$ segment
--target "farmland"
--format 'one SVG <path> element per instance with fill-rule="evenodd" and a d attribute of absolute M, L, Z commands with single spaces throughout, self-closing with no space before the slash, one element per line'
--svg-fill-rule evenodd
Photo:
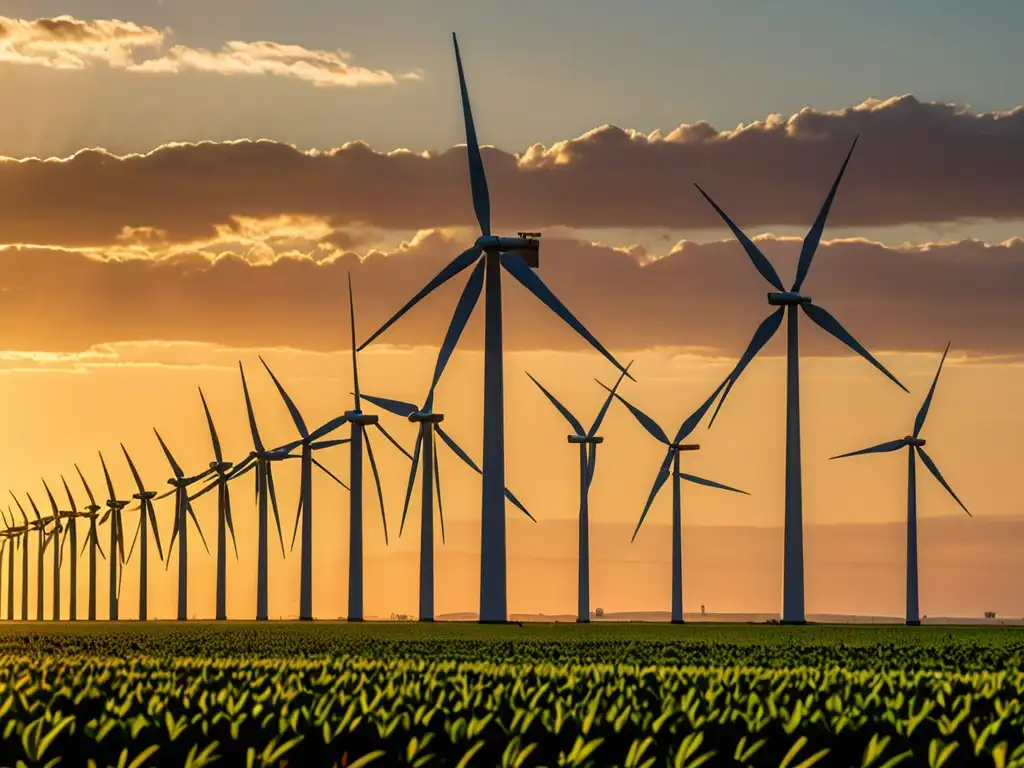
<path fill-rule="evenodd" d="M 1023 675 L 1024 630 L 1011 628 L 687 625 L 510 626 L 375 624 L 150 624 L 0 624 L 0 764 L 5 765 L 170 765 L 646 766 L 748 765 L 769 766 L 1024 765 Z"/>

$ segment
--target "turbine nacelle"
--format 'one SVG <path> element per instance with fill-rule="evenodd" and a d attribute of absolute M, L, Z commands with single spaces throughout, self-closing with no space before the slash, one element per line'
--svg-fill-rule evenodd
<path fill-rule="evenodd" d="M 355 410 L 345 411 L 343 414 L 349 423 L 356 424 L 362 426 L 368 426 L 378 423 L 379 419 L 377 415 L 368 414 Z"/>
<path fill-rule="evenodd" d="M 812 303 L 811 297 L 802 295 L 799 292 L 788 291 L 784 292 L 767 292 L 768 303 L 773 306 L 789 306 Z"/>
<path fill-rule="evenodd" d="M 234 466 L 232 462 L 223 462 L 211 461 L 209 464 L 209 468 L 219 474 L 224 474 Z"/>
<path fill-rule="evenodd" d="M 85 507 L 85 511 L 89 513 L 93 516 L 102 508 L 96 504 L 91 504 Z"/>
<path fill-rule="evenodd" d="M 157 492 L 151 491 L 145 491 L 145 492 L 133 494 L 133 498 L 139 500 L 147 500 L 155 498 Z"/>
<path fill-rule="evenodd" d="M 425 423 L 436 424 L 442 422 L 444 419 L 444 414 L 425 411 L 416 411 L 408 415 L 408 421 L 415 423 Z"/>
<path fill-rule="evenodd" d="M 910 435 L 908 435 L 903 438 L 905 445 L 912 447 L 922 447 L 926 445 L 927 441 L 924 439 Z"/>
<path fill-rule="evenodd" d="M 700 450 L 700 444 L 690 444 L 677 442 L 671 444 L 670 448 L 673 452 L 694 451 Z"/>
<path fill-rule="evenodd" d="M 119 511 L 126 507 L 131 502 L 125 501 L 113 500 L 109 500 L 105 503 L 107 507 L 112 510 Z"/>
<path fill-rule="evenodd" d="M 603 443 L 604 438 L 596 435 L 592 436 L 575 434 L 570 434 L 567 441 L 571 444 L 598 444 Z"/>
<path fill-rule="evenodd" d="M 476 245 L 484 251 L 516 253 L 524 260 L 529 267 L 537 270 L 539 263 L 540 233 L 524 232 L 517 237 L 481 236 L 476 241 Z"/>

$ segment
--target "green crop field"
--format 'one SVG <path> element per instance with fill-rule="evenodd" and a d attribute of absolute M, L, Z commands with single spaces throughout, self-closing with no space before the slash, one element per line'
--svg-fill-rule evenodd
<path fill-rule="evenodd" d="M 1024 628 L 686 625 L 534 625 L 516 626 L 294 623 L 150 624 L 0 624 L 0 765 L 121 766 L 391 766 L 720 766 L 1024 766 L 1023 674 Z"/>

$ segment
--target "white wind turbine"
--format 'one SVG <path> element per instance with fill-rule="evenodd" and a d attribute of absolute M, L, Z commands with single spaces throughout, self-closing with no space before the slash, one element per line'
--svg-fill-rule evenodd
<path fill-rule="evenodd" d="M 163 557 L 158 525 L 153 503 L 156 492 L 147 490 L 135 465 L 123 444 L 121 446 L 138 490 L 132 497 L 139 501 L 139 505 L 130 511 L 139 511 L 139 521 L 125 563 L 130 562 L 137 540 L 140 545 L 139 572 L 139 604 L 138 619 L 145 622 L 148 618 L 148 524 L 152 525 L 154 539 L 157 547 L 159 559 L 163 562 Z M 123 578 L 123 568 L 120 576 Z"/>
<path fill-rule="evenodd" d="M 179 539 L 177 614 L 177 621 L 186 621 L 188 617 L 188 594 L 187 590 L 188 562 L 188 519 L 191 517 L 207 553 L 210 554 L 206 541 L 189 499 L 188 488 L 195 483 L 200 481 L 210 473 L 209 469 L 197 475 L 186 477 L 181 467 L 176 461 L 156 429 L 154 431 L 175 476 L 166 481 L 175 491 L 175 515 L 165 568 L 169 567 L 170 555 L 174 548 L 175 541 Z"/>
<path fill-rule="evenodd" d="M 930 389 L 916 417 L 912 434 L 899 439 L 886 442 L 871 447 L 832 457 L 834 459 L 867 454 L 893 452 L 906 448 L 908 453 L 907 555 L 906 560 L 906 625 L 920 625 L 919 600 L 917 519 L 916 458 L 919 457 L 926 468 L 969 516 L 970 512 L 951 488 L 930 456 L 923 450 L 926 442 L 920 435 L 929 411 L 941 370 L 949 348 L 947 344 Z"/>
<path fill-rule="evenodd" d="M 680 452 L 700 450 L 700 445 L 683 442 L 694 430 L 725 386 L 724 381 L 707 400 L 682 423 L 674 439 L 670 441 L 665 433 L 655 421 L 616 393 L 615 397 L 631 412 L 641 426 L 653 437 L 667 447 L 667 451 L 631 540 L 635 539 L 657 495 L 671 473 L 672 479 L 672 572 L 671 619 L 673 623 L 683 623 L 682 545 L 681 496 L 681 480 L 705 486 L 748 495 L 747 492 L 690 474 L 683 473 L 680 468 Z"/>
<path fill-rule="evenodd" d="M 788 315 L 787 343 L 786 458 L 782 624 L 805 623 L 803 552 L 802 481 L 801 475 L 798 314 L 798 307 L 816 324 L 864 358 L 906 392 L 905 387 L 860 344 L 832 315 L 800 291 L 822 236 L 828 215 L 840 183 L 856 143 L 855 139 L 821 209 L 802 246 L 795 281 L 787 292 L 776 270 L 757 246 L 728 216 L 698 184 L 698 189 L 729 227 L 758 271 L 776 291 L 767 293 L 768 304 L 779 307 L 760 324 L 746 350 L 726 380 L 724 393 L 711 419 L 712 423 L 734 384 L 749 363 L 780 328 L 783 318 Z"/>
<path fill-rule="evenodd" d="M 597 434 L 611 402 L 628 370 L 632 364 L 632 360 L 626 367 L 613 388 L 609 393 L 589 430 L 584 430 L 582 423 L 542 385 L 531 374 L 527 374 L 570 425 L 574 429 L 574 433 L 568 436 L 568 443 L 579 445 L 580 461 L 580 497 L 578 543 L 578 607 L 577 622 L 584 623 L 590 621 L 590 559 L 589 536 L 589 490 L 593 477 L 596 464 L 597 445 L 605 439 Z"/>
<path fill-rule="evenodd" d="M 383 398 L 364 394 L 363 398 L 394 414 L 419 425 L 419 432 L 412 457 L 412 463 L 400 528 L 400 537 L 404 527 L 418 467 L 422 459 L 419 620 L 423 622 L 434 622 L 434 551 L 433 498 L 436 489 L 442 540 L 444 544 L 444 530 L 439 468 L 437 457 L 435 434 L 457 456 L 478 474 L 483 474 L 477 465 L 440 425 L 445 415 L 433 410 L 433 391 L 421 408 L 407 402 Z M 536 521 L 512 493 L 505 487 L 504 496 L 532 520 Z"/>
<path fill-rule="evenodd" d="M 89 551 L 88 580 L 88 600 L 87 613 L 89 621 L 96 621 L 96 581 L 97 567 L 96 555 L 97 551 L 106 559 L 99 542 L 97 526 L 97 517 L 101 507 L 97 504 L 93 494 L 79 467 L 75 464 L 76 469 L 86 491 L 89 501 L 84 516 L 89 519 L 89 528 L 83 550 L 87 547 Z"/>
<path fill-rule="evenodd" d="M 475 130 L 457 39 L 453 33 L 466 134 L 472 200 L 481 235 L 474 245 L 454 259 L 392 317 L 360 346 L 361 351 L 422 299 L 448 280 L 475 264 L 465 287 L 439 358 L 447 361 L 483 290 L 485 297 L 484 426 L 481 544 L 480 621 L 504 623 L 507 619 L 507 574 L 505 520 L 503 357 L 501 280 L 502 268 L 506 271 L 622 371 L 622 366 L 576 318 L 533 271 L 538 266 L 539 242 L 535 233 L 520 233 L 519 237 L 492 236 L 489 193 L 480 150 Z M 435 374 L 435 386 L 443 367 L 442 363 Z"/>
<path fill-rule="evenodd" d="M 334 418 L 312 432 L 309 431 L 298 409 L 266 362 L 260 357 L 261 361 L 274 382 L 287 408 L 300 435 L 300 439 L 277 449 L 283 458 L 289 457 L 291 450 L 301 446 L 301 490 L 292 543 L 293 548 L 300 523 L 302 532 L 300 558 L 300 599 L 299 620 L 305 621 L 312 620 L 312 469 L 314 464 L 347 490 L 347 486 L 314 458 L 313 451 L 346 443 L 349 439 L 325 440 L 321 439 L 344 424 L 349 418 L 344 415 Z"/>

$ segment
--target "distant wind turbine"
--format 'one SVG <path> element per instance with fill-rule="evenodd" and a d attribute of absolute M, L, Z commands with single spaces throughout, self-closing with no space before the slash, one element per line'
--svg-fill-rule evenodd
<path fill-rule="evenodd" d="M 106 502 L 107 510 L 99 520 L 97 525 L 101 525 L 109 519 L 110 525 L 110 544 L 111 556 L 109 560 L 109 581 L 108 618 L 112 621 L 117 621 L 119 617 L 119 563 L 123 567 L 125 561 L 123 527 L 122 513 L 124 509 L 130 502 L 117 499 L 113 483 L 101 451 L 99 455 L 108 491 L 108 498 Z"/>
<path fill-rule="evenodd" d="M 300 522 L 302 531 L 300 558 L 300 599 L 299 620 L 312 620 L 312 469 L 315 465 L 348 490 L 348 487 L 314 458 L 313 451 L 345 443 L 349 439 L 320 441 L 321 439 L 347 422 L 347 416 L 336 417 L 312 432 L 308 430 L 299 410 L 265 361 L 260 357 L 261 361 L 274 382 L 287 408 L 300 435 L 300 439 L 280 448 L 283 459 L 295 448 L 301 446 L 301 488 L 295 529 L 292 542 L 293 547 Z"/>
<path fill-rule="evenodd" d="M 908 390 L 860 344 L 831 314 L 800 292 L 823 234 L 827 218 L 840 183 L 856 144 L 855 139 L 821 209 L 802 246 L 795 281 L 787 292 L 776 270 L 757 246 L 728 216 L 698 184 L 697 188 L 725 222 L 740 243 L 755 267 L 777 292 L 769 292 L 767 296 L 769 305 L 780 307 L 761 323 L 746 350 L 726 380 L 725 390 L 712 418 L 712 424 L 718 412 L 742 372 L 780 327 L 784 316 L 788 314 L 787 335 L 787 375 L 786 464 L 782 623 L 805 623 L 803 552 L 803 533 L 799 393 L 799 379 L 798 306 L 816 324 L 863 357 L 903 390 Z"/>
<path fill-rule="evenodd" d="M 918 455 L 926 468 L 969 516 L 969 511 L 944 478 L 935 463 L 924 449 L 926 442 L 920 435 L 929 411 L 941 370 L 949 348 L 947 344 L 930 389 L 916 417 L 912 434 L 899 439 L 886 442 L 871 447 L 832 457 L 834 459 L 867 454 L 895 452 L 904 448 L 908 449 L 907 555 L 906 562 L 906 625 L 920 625 L 919 600 L 917 522 L 916 460 Z"/>
<path fill-rule="evenodd" d="M 262 442 L 258 429 L 242 363 L 238 362 L 254 448 L 245 459 L 234 467 L 229 474 L 217 477 L 214 481 L 189 498 L 193 501 L 215 487 L 219 489 L 223 485 L 255 468 L 255 491 L 257 503 L 257 566 L 256 621 L 268 620 L 268 527 L 268 506 L 272 507 L 281 548 L 282 556 L 286 556 L 272 471 L 272 462 L 288 458 L 287 452 L 276 449 L 267 449 Z"/>
<path fill-rule="evenodd" d="M 683 442 L 694 430 L 725 386 L 724 381 L 707 400 L 682 423 L 674 439 L 670 441 L 661 427 L 648 416 L 616 393 L 615 397 L 631 412 L 639 424 L 653 437 L 668 448 L 650 494 L 634 532 L 631 541 L 635 539 L 657 495 L 671 473 L 672 479 L 672 602 L 671 619 L 673 623 L 683 623 L 682 558 L 681 480 L 718 489 L 749 495 L 744 491 L 680 471 L 680 453 L 684 451 L 697 451 L 701 445 Z"/>
<path fill-rule="evenodd" d="M 78 560 L 80 556 L 77 547 L 77 531 L 76 518 L 88 516 L 78 510 L 66 480 L 62 474 L 61 479 L 69 501 L 70 509 L 60 512 L 61 517 L 65 520 L 64 529 L 64 536 L 61 543 L 61 549 L 62 557 L 65 546 L 70 546 L 72 556 L 70 560 L 69 595 L 69 618 L 72 622 L 77 620 Z"/>
<path fill-rule="evenodd" d="M 50 538 L 54 539 L 53 566 L 53 577 L 52 600 L 53 605 L 52 620 L 59 621 L 61 613 L 61 584 L 60 571 L 62 556 L 61 541 L 59 535 L 62 530 L 60 519 L 62 515 L 55 499 L 44 478 L 43 483 L 51 508 L 51 517 L 54 522 L 54 526 L 50 533 Z"/>
<path fill-rule="evenodd" d="M 36 621 L 44 621 L 44 584 L 45 580 L 44 559 L 44 554 L 50 538 L 49 534 L 46 530 L 47 526 L 54 518 L 42 518 L 38 508 L 30 494 L 25 492 L 36 518 L 27 524 L 30 530 L 38 533 L 37 546 L 37 587 L 36 610 Z M 15 497 L 16 503 L 20 504 Z"/>
<path fill-rule="evenodd" d="M 434 605 L 434 553 L 433 498 L 436 488 L 441 535 L 444 544 L 443 512 L 441 502 L 440 475 L 436 449 L 435 434 L 457 456 L 478 474 L 483 474 L 477 465 L 440 425 L 444 418 L 444 414 L 433 411 L 433 392 L 421 408 L 407 402 L 388 399 L 364 394 L 363 398 L 398 416 L 407 418 L 410 422 L 419 424 L 419 432 L 412 457 L 412 463 L 400 528 L 400 537 L 404 527 L 418 467 L 422 458 L 421 491 L 420 590 L 419 601 L 419 621 L 432 622 L 435 616 Z M 534 518 L 511 492 L 505 487 L 503 496 L 535 522 Z"/>
<path fill-rule="evenodd" d="M 139 506 L 133 509 L 139 511 L 139 520 L 126 562 L 130 562 L 137 539 L 140 544 L 139 573 L 139 606 L 138 617 L 140 621 L 146 621 L 148 617 L 148 523 L 152 525 L 154 538 L 160 560 L 163 561 L 163 556 L 158 525 L 153 503 L 156 492 L 147 490 L 135 465 L 123 444 L 120 444 L 136 484 L 137 491 L 132 498 L 139 500 Z"/>
<path fill-rule="evenodd" d="M 101 507 L 97 504 L 93 494 L 79 467 L 75 464 L 76 469 L 86 491 L 89 501 L 84 516 L 89 519 L 89 529 L 86 535 L 86 541 L 82 548 L 88 547 L 89 551 L 88 580 L 88 621 L 96 621 L 96 581 L 97 567 L 96 555 L 97 551 L 105 558 L 98 536 L 97 523 L 98 514 Z"/>
<path fill-rule="evenodd" d="M 17 528 L 22 550 L 22 568 L 20 617 L 21 621 L 28 621 L 28 591 L 29 569 L 28 535 L 32 529 L 30 522 L 24 508 L 13 492 L 8 490 L 17 505 L 24 521 L 22 525 Z"/>
<path fill-rule="evenodd" d="M 5 544 L 9 544 L 7 562 L 8 566 L 7 587 L 7 620 L 14 621 L 14 577 L 15 573 L 14 564 L 16 550 L 23 532 L 21 527 L 15 526 L 13 514 L 9 520 L 6 513 L 0 510 L 0 515 L 6 528 L 0 532 L 0 556 Z"/>
<path fill-rule="evenodd" d="M 363 518 L 362 511 L 363 494 L 362 489 L 363 462 L 362 453 L 365 445 L 376 487 L 382 519 L 385 544 L 389 543 L 383 493 L 367 427 L 373 425 L 395 446 L 410 459 L 413 459 L 380 424 L 377 415 L 362 412 L 360 395 L 354 307 L 351 274 L 348 274 L 348 292 L 350 308 L 350 328 L 351 332 L 354 408 L 343 415 L 351 427 L 350 440 L 350 521 L 349 540 L 348 621 L 355 622 L 364 620 L 363 602 L 364 598 Z"/>
<path fill-rule="evenodd" d="M 175 475 L 166 482 L 175 489 L 175 516 L 168 552 L 167 567 L 169 567 L 171 553 L 174 547 L 175 540 L 179 538 L 177 617 L 177 621 L 187 621 L 188 592 L 187 588 L 188 566 L 188 518 L 191 517 L 208 555 L 209 550 L 197 518 L 190 502 L 187 489 L 195 483 L 200 481 L 209 474 L 209 470 L 194 476 L 186 477 L 182 469 L 169 450 L 156 429 L 153 430 Z"/>
<path fill-rule="evenodd" d="M 360 346 L 360 351 L 371 343 L 422 299 L 438 287 L 471 266 L 476 265 L 467 281 L 440 353 L 432 392 L 483 290 L 485 297 L 484 417 L 481 550 L 480 622 L 507 622 L 507 565 L 505 525 L 505 493 L 503 363 L 501 273 L 504 269 L 620 370 L 622 366 L 576 318 L 533 271 L 539 265 L 539 235 L 525 232 L 514 238 L 492 235 L 489 191 L 472 115 L 457 39 L 453 34 L 466 134 L 472 200 L 481 235 L 472 246 L 454 259 L 392 317 Z"/>
<path fill-rule="evenodd" d="M 589 490 L 595 470 L 597 445 L 605 439 L 597 434 L 617 390 L 632 364 L 632 360 L 620 375 L 615 385 L 609 393 L 589 430 L 584 430 L 581 422 L 542 385 L 532 375 L 526 373 L 575 431 L 568 436 L 568 443 L 579 445 L 580 459 L 580 497 L 578 543 L 578 606 L 577 623 L 585 623 L 590 621 L 590 558 L 589 535 Z"/>

